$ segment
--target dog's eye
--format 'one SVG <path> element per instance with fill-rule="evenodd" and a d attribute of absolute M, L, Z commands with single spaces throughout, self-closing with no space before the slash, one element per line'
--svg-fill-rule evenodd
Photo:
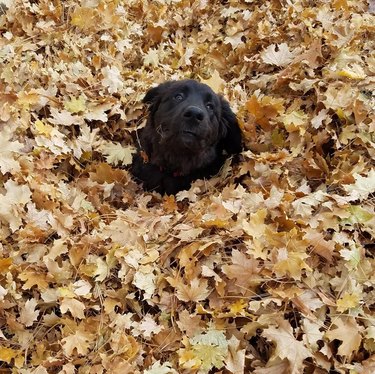
<path fill-rule="evenodd" d="M 211 111 L 214 109 L 214 108 L 213 104 L 209 102 L 210 103 L 206 103 L 206 108 Z"/>
<path fill-rule="evenodd" d="M 174 98 L 175 100 L 179 102 L 183 100 L 184 98 L 183 94 L 179 93 L 175 95 Z"/>

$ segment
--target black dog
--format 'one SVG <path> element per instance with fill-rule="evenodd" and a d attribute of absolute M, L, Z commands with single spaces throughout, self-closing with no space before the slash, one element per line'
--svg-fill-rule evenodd
<path fill-rule="evenodd" d="M 215 175 L 220 169 L 228 155 L 241 152 L 241 132 L 236 117 L 230 108 L 228 102 L 212 91 L 210 87 L 193 80 L 183 80 L 167 82 L 149 90 L 146 94 L 143 101 L 149 105 L 149 116 L 145 127 L 139 135 L 138 144 L 139 148 L 132 165 L 132 172 L 135 177 L 142 181 L 145 189 L 157 191 L 161 193 L 174 194 L 183 189 L 188 189 L 193 180 L 205 178 Z"/>

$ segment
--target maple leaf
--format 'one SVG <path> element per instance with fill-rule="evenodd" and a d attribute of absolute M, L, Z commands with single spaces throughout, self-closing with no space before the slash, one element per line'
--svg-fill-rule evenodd
<path fill-rule="evenodd" d="M 72 115 L 72 113 L 66 110 L 63 110 L 59 111 L 59 110 L 55 108 L 51 108 L 50 113 L 51 111 L 51 117 L 47 120 L 51 123 L 56 125 L 71 126 L 74 124 L 82 123 L 78 116 Z"/>
<path fill-rule="evenodd" d="M 64 298 L 61 302 L 60 307 L 61 313 L 65 314 L 69 311 L 72 315 L 72 316 L 76 318 L 83 319 L 85 318 L 84 312 L 86 308 L 85 304 L 75 299 L 71 298 Z"/>
<path fill-rule="evenodd" d="M 37 286 L 40 290 L 44 290 L 49 287 L 48 286 L 48 282 L 46 279 L 46 274 L 37 272 L 32 270 L 26 270 L 20 273 L 19 272 L 18 278 L 23 281 L 25 281 L 25 282 L 22 287 L 24 290 L 28 290 L 32 288 L 33 286 Z"/>
<path fill-rule="evenodd" d="M 19 353 L 19 351 L 11 348 L 4 347 L 0 347 L 0 361 L 3 361 L 9 364 L 11 363 L 12 359 L 15 359 Z"/>
<path fill-rule="evenodd" d="M 216 70 L 214 70 L 214 71 L 209 79 L 205 80 L 206 79 L 201 79 L 201 82 L 211 87 L 214 92 L 222 92 L 223 89 L 225 85 L 225 81 L 221 78 L 219 72 Z"/>
<path fill-rule="evenodd" d="M 19 185 L 15 182 L 10 179 L 4 183 L 6 194 L 0 194 L 0 220 L 5 223 L 9 224 L 11 230 L 14 231 L 18 229 L 22 224 L 22 220 L 20 214 L 23 210 L 23 207 L 30 201 L 31 193 L 30 188 L 26 185 Z"/>
<path fill-rule="evenodd" d="M 88 353 L 90 345 L 94 342 L 93 335 L 85 331 L 77 330 L 74 334 L 64 337 L 61 341 L 64 353 L 68 356 L 73 356 L 76 350 L 78 355 L 84 355 Z"/>
<path fill-rule="evenodd" d="M 236 34 L 231 36 L 227 36 L 224 40 L 225 45 L 226 44 L 230 44 L 231 45 L 233 49 L 235 49 L 240 45 L 244 43 L 243 40 L 244 33 L 240 32 Z"/>
<path fill-rule="evenodd" d="M 16 154 L 20 153 L 23 146 L 20 142 L 16 141 L 11 141 L 12 137 L 13 137 L 13 133 L 9 127 L 5 127 L 0 133 L 0 171 L 4 174 L 9 172 L 16 173 L 20 171 L 20 167 L 19 163 L 15 158 Z"/>
<path fill-rule="evenodd" d="M 355 178 L 355 183 L 350 185 L 345 185 L 343 186 L 346 192 L 349 193 L 349 201 L 358 200 L 362 201 L 367 198 L 370 194 L 375 192 L 375 169 L 370 169 L 367 176 L 362 176 L 356 173 L 352 176 Z"/>
<path fill-rule="evenodd" d="M 97 25 L 98 19 L 98 11 L 95 9 L 87 7 L 77 7 L 71 15 L 71 24 L 80 28 L 84 30 L 88 30 L 92 28 L 96 25 Z"/>
<path fill-rule="evenodd" d="M 155 282 L 156 284 L 156 275 L 152 272 L 154 268 L 150 267 L 142 266 L 144 267 L 140 267 L 139 271 L 136 272 L 134 276 L 133 283 L 136 287 L 144 291 L 144 293 L 143 297 L 145 300 L 150 299 L 155 291 L 156 287 Z"/>
<path fill-rule="evenodd" d="M 375 215 L 362 207 L 357 205 L 351 205 L 348 207 L 348 211 L 352 214 L 351 215 L 348 219 L 344 220 L 343 221 L 344 224 L 348 222 L 349 223 L 353 224 L 358 223 L 365 223 L 373 219 Z"/>
<path fill-rule="evenodd" d="M 357 268 L 359 265 L 362 259 L 363 255 L 361 248 L 360 248 L 353 245 L 348 249 L 344 249 L 340 250 L 340 254 L 349 264 L 352 268 Z"/>
<path fill-rule="evenodd" d="M 227 369 L 233 373 L 244 373 L 245 371 L 244 365 L 245 363 L 245 357 L 246 349 L 240 349 L 240 343 L 242 342 L 233 335 L 229 340 L 228 343 L 228 354 L 226 360 L 225 359 L 226 369 Z"/>
<path fill-rule="evenodd" d="M 232 265 L 223 265 L 222 268 L 223 272 L 227 275 L 229 279 L 236 279 L 236 285 L 241 288 L 244 294 L 251 284 L 256 284 L 257 280 L 253 278 L 258 274 L 260 270 L 258 261 L 249 257 L 237 250 L 232 251 Z"/>
<path fill-rule="evenodd" d="M 293 278 L 298 280 L 301 279 L 301 273 L 303 268 L 309 271 L 313 271 L 312 270 L 303 259 L 310 257 L 305 253 L 294 252 L 290 252 L 285 248 L 283 249 L 279 249 L 277 256 L 278 258 L 276 263 L 274 264 L 273 269 L 278 276 L 284 276 L 289 275 Z"/>
<path fill-rule="evenodd" d="M 143 372 L 145 374 L 178 374 L 178 372 L 172 368 L 172 364 L 168 362 L 164 362 L 162 365 L 160 362 L 161 361 L 157 361 L 148 369 Z"/>
<path fill-rule="evenodd" d="M 120 163 L 123 165 L 130 165 L 132 162 L 132 155 L 137 152 L 135 146 L 128 146 L 124 147 L 119 143 L 104 142 L 100 147 L 100 151 L 104 154 L 107 162 L 116 166 Z"/>
<path fill-rule="evenodd" d="M 133 333 L 136 336 L 140 335 L 147 339 L 151 338 L 154 335 L 159 333 L 163 328 L 163 326 L 157 324 L 157 323 L 153 318 L 153 316 L 149 315 L 145 315 L 142 319 L 142 321 L 137 324 L 135 323 L 132 325 L 134 326 Z"/>
<path fill-rule="evenodd" d="M 120 355 L 125 358 L 130 359 L 134 357 L 137 353 L 139 349 L 138 344 L 134 337 L 128 335 L 120 329 L 121 330 L 116 330 L 111 334 L 111 338 L 110 345 L 113 351 L 116 355 Z"/>
<path fill-rule="evenodd" d="M 38 304 L 36 300 L 34 299 L 28 299 L 25 304 L 25 308 L 21 310 L 20 314 L 19 321 L 27 327 L 30 327 L 36 320 L 39 315 L 40 312 L 35 310 L 35 308 Z"/>
<path fill-rule="evenodd" d="M 282 116 L 282 119 L 285 127 L 288 132 L 298 131 L 302 137 L 305 133 L 307 128 L 308 122 L 308 116 L 302 111 L 294 111 L 289 113 Z"/>
<path fill-rule="evenodd" d="M 179 317 L 179 321 L 177 321 L 177 324 L 180 329 L 180 330 L 185 332 L 186 336 L 191 337 L 197 334 L 201 331 L 201 324 L 202 320 L 200 316 L 196 315 L 190 315 L 188 311 L 184 310 L 180 312 Z"/>
<path fill-rule="evenodd" d="M 314 252 L 325 258 L 327 261 L 331 262 L 335 251 L 335 242 L 332 240 L 327 241 L 322 233 L 316 231 L 311 229 L 307 229 L 305 234 L 304 237 L 307 241 L 312 247 Z"/>
<path fill-rule="evenodd" d="M 110 67 L 106 66 L 106 67 L 102 68 L 102 72 L 103 76 L 102 82 L 103 86 L 107 87 L 109 93 L 114 93 L 118 92 L 123 89 L 123 81 L 121 77 L 121 73 L 119 69 L 115 66 Z"/>
<path fill-rule="evenodd" d="M 360 305 L 361 298 L 359 294 L 345 292 L 344 295 L 339 298 L 336 303 L 338 312 L 342 313 L 350 309 L 354 309 L 359 307 Z"/>
<path fill-rule="evenodd" d="M 331 108 L 335 110 L 340 110 L 349 106 L 354 100 L 354 96 L 355 94 L 352 89 L 350 85 L 346 84 L 339 84 L 335 85 L 329 85 L 325 94 L 326 99 L 323 101 L 327 109 Z"/>
<path fill-rule="evenodd" d="M 353 353 L 358 351 L 362 340 L 361 331 L 363 331 L 363 327 L 359 326 L 353 317 L 347 317 L 338 317 L 332 322 L 336 327 L 329 330 L 325 333 L 325 337 L 332 341 L 335 339 L 339 340 L 343 343 L 338 347 L 338 354 L 342 356 L 350 357 Z"/>
<path fill-rule="evenodd" d="M 320 128 L 323 124 L 323 120 L 327 126 L 332 120 L 328 115 L 328 110 L 326 109 L 321 109 L 318 114 L 314 116 L 311 120 L 311 125 L 316 129 Z"/>
<path fill-rule="evenodd" d="M 222 331 L 214 330 L 210 330 L 205 333 L 200 334 L 189 340 L 190 346 L 189 348 L 181 349 L 179 352 L 179 359 L 183 367 L 194 369 L 199 368 L 202 372 L 206 373 L 214 367 L 219 369 L 223 366 L 225 358 L 228 352 L 228 343 L 224 334 Z"/>
<path fill-rule="evenodd" d="M 211 292 L 207 287 L 207 280 L 203 279 L 198 279 L 196 278 L 191 280 L 190 284 L 178 283 L 176 285 L 177 290 L 176 294 L 179 300 L 187 302 L 192 301 L 196 302 L 204 300 Z"/>
<path fill-rule="evenodd" d="M 85 152 L 86 157 L 92 154 L 93 150 L 97 145 L 99 143 L 96 139 L 99 131 L 99 129 L 90 129 L 86 124 L 82 124 L 80 128 L 81 134 L 77 138 L 73 140 L 71 146 L 75 157 L 80 158 Z"/>
<path fill-rule="evenodd" d="M 246 233 L 254 238 L 258 238 L 262 236 L 264 233 L 266 229 L 266 225 L 264 223 L 265 219 L 267 215 L 267 210 L 265 209 L 261 209 L 256 212 L 257 213 L 251 214 L 250 219 L 249 221 L 245 220 L 243 221 L 242 226 L 244 230 Z"/>
<path fill-rule="evenodd" d="M 86 100 L 85 96 L 81 94 L 79 97 L 80 98 L 72 98 L 69 100 L 64 102 L 64 108 L 70 112 L 71 113 L 77 113 L 82 112 L 86 110 Z"/>
<path fill-rule="evenodd" d="M 276 348 L 273 357 L 278 357 L 282 359 L 288 359 L 290 364 L 290 374 L 296 374 L 303 372 L 303 360 L 311 356 L 311 352 L 304 346 L 303 342 L 296 340 L 293 334 L 293 330 L 289 323 L 285 320 L 280 323 L 279 327 L 270 326 L 263 331 L 262 335 L 276 343 Z"/>
<path fill-rule="evenodd" d="M 323 340 L 324 332 L 320 330 L 322 330 L 322 326 L 318 323 L 305 318 L 303 322 L 304 330 L 305 334 L 303 337 L 303 341 L 305 342 L 306 346 L 310 348 L 314 351 L 318 351 L 319 347 L 318 344 L 318 340 Z"/>
<path fill-rule="evenodd" d="M 293 59 L 297 52 L 290 52 L 288 45 L 286 43 L 282 43 L 278 45 L 273 44 L 267 47 L 260 55 L 261 58 L 265 63 L 278 66 L 285 66 L 289 64 Z"/>
<path fill-rule="evenodd" d="M 150 66 L 157 67 L 159 64 L 159 56 L 160 54 L 158 50 L 154 49 L 151 48 L 144 57 L 144 65 L 146 66 Z"/>

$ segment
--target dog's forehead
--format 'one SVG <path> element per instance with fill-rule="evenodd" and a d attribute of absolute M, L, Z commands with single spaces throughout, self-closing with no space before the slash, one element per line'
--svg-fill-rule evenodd
<path fill-rule="evenodd" d="M 214 91 L 207 85 L 194 80 L 184 80 L 180 81 L 177 81 L 172 84 L 171 88 L 174 92 L 176 91 L 191 92 L 205 94 L 209 94 L 213 96 L 215 95 Z"/>

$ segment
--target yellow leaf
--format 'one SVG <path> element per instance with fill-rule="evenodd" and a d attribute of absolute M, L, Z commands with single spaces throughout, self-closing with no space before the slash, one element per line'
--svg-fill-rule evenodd
<path fill-rule="evenodd" d="M 13 349 L 4 347 L 0 347 L 0 361 L 3 361 L 8 363 L 9 364 L 10 364 L 12 359 L 16 358 L 18 354 L 18 351 Z"/>
<path fill-rule="evenodd" d="M 43 121 L 39 120 L 37 120 L 36 122 L 35 120 L 34 126 L 37 131 L 38 134 L 41 135 L 45 135 L 49 137 L 50 136 L 53 129 L 53 127 L 49 125 L 46 125 Z"/>
<path fill-rule="evenodd" d="M 211 220 L 202 222 L 202 226 L 204 227 L 211 228 L 211 227 L 224 228 L 228 227 L 229 223 L 230 222 L 218 219 L 214 219 L 216 220 Z"/>
<path fill-rule="evenodd" d="M 247 308 L 248 304 L 244 299 L 240 299 L 235 302 L 231 304 L 229 308 L 231 313 L 232 313 L 235 315 L 237 315 L 245 313 Z"/>
<path fill-rule="evenodd" d="M 197 335 L 188 342 L 190 343 L 183 343 L 188 347 L 179 351 L 180 364 L 187 369 L 203 369 L 206 373 L 214 367 L 220 368 L 224 365 L 224 360 L 228 352 L 228 344 L 225 335 L 222 331 L 214 330 L 207 331 L 209 332 Z"/>
<path fill-rule="evenodd" d="M 249 222 L 245 220 L 243 221 L 242 226 L 244 230 L 246 233 L 254 238 L 258 238 L 264 234 L 266 227 L 264 223 L 265 219 L 267 216 L 267 210 L 265 209 L 260 209 L 255 213 L 251 214 Z"/>
<path fill-rule="evenodd" d="M 80 7 L 73 12 L 71 20 L 71 24 L 80 28 L 84 30 L 87 30 L 94 27 L 97 24 L 98 20 L 98 13 L 96 9 L 90 8 Z"/>
<path fill-rule="evenodd" d="M 32 288 L 33 286 L 37 286 L 38 289 L 43 290 L 47 289 L 48 287 L 48 283 L 46 279 L 46 274 L 37 272 L 32 270 L 26 270 L 24 271 L 18 275 L 18 277 L 21 281 L 25 281 L 25 282 L 22 287 L 23 290 L 28 290 Z"/>
<path fill-rule="evenodd" d="M 341 313 L 347 311 L 345 310 L 353 309 L 358 307 L 360 302 L 360 298 L 359 295 L 355 294 L 346 292 L 341 298 L 337 300 L 336 305 L 337 303 L 337 311 Z"/>
<path fill-rule="evenodd" d="M 6 273 L 11 265 L 12 263 L 12 259 L 10 258 L 0 258 L 0 274 L 2 273 Z"/>
<path fill-rule="evenodd" d="M 285 128 L 288 132 L 292 132 L 297 131 L 301 134 L 299 135 L 303 135 L 305 134 L 308 122 L 308 116 L 302 111 L 294 111 L 292 112 L 287 114 L 283 116 L 283 121 Z"/>
<path fill-rule="evenodd" d="M 357 80 L 365 79 L 366 77 L 366 75 L 364 71 L 361 66 L 357 64 L 353 64 L 352 68 L 348 67 L 342 70 L 338 71 L 338 76 L 344 77 Z"/>
<path fill-rule="evenodd" d="M 283 277 L 288 275 L 294 279 L 300 280 L 301 276 L 302 269 L 312 270 L 306 263 L 304 260 L 308 255 L 304 253 L 292 252 L 288 252 L 285 248 L 278 251 L 278 258 L 276 263 L 274 264 L 273 269 L 277 276 Z"/>
<path fill-rule="evenodd" d="M 18 104 L 24 108 L 29 108 L 31 105 L 31 107 L 39 103 L 40 96 L 36 93 L 32 93 L 30 92 L 28 93 L 24 92 L 20 92 L 18 95 Z"/>
<path fill-rule="evenodd" d="M 68 111 L 72 113 L 77 113 L 85 111 L 86 107 L 86 100 L 84 96 L 82 95 L 81 94 L 79 98 L 72 98 L 68 101 L 65 101 L 64 104 L 64 108 Z"/>

